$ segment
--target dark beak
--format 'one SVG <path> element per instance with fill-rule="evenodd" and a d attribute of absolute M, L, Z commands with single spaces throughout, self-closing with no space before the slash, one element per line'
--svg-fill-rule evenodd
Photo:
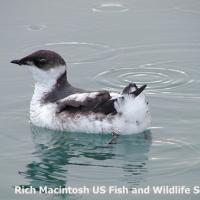
<path fill-rule="evenodd" d="M 26 57 L 23 58 L 18 60 L 12 60 L 11 63 L 21 65 L 29 65 L 29 63 L 27 61 Z"/>
<path fill-rule="evenodd" d="M 139 88 L 138 88 L 133 92 L 129 94 L 134 94 L 136 98 L 136 96 L 137 96 L 145 89 L 147 85 L 146 84 L 144 85 Z"/>
<path fill-rule="evenodd" d="M 21 61 L 19 60 L 12 60 L 11 63 L 15 64 L 22 65 Z"/>

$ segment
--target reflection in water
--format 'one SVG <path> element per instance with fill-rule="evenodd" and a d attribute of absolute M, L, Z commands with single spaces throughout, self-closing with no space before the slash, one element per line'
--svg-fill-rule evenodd
<path fill-rule="evenodd" d="M 75 180 L 74 185 L 81 184 L 81 181 L 85 181 L 85 185 L 100 184 L 105 184 L 104 180 L 112 179 L 108 181 L 113 181 L 111 175 L 115 177 L 114 182 L 117 186 L 122 179 L 128 186 L 138 185 L 143 178 L 147 170 L 146 163 L 148 159 L 148 153 L 151 142 L 151 135 L 150 131 L 135 135 L 120 136 L 117 140 L 117 144 L 108 144 L 112 136 L 108 134 L 102 135 L 92 134 L 74 133 L 58 132 L 42 129 L 31 125 L 31 129 L 35 146 L 35 150 L 32 154 L 33 159 L 31 163 L 27 164 L 25 172 L 20 172 L 30 183 L 27 187 L 32 186 L 36 188 L 40 186 L 59 187 L 59 186 L 66 187 L 68 184 L 68 178 Z M 99 175 L 99 180 L 97 175 L 99 170 L 103 170 Z M 91 167 L 96 169 L 92 175 Z M 85 167 L 88 170 L 85 172 Z M 77 175 L 74 178 L 73 174 Z M 119 175 L 119 169 L 121 173 Z"/>
<path fill-rule="evenodd" d="M 122 167 L 124 172 L 124 177 L 125 181 L 129 187 L 135 187 L 140 184 L 141 181 L 145 178 L 145 174 L 147 171 L 147 166 L 146 166 L 148 159 L 148 154 L 151 143 L 151 132 L 149 131 L 141 134 L 135 135 L 130 136 L 122 138 L 121 145 L 119 146 L 119 150 L 124 162 L 123 163 Z"/>
<path fill-rule="evenodd" d="M 55 132 L 48 132 L 44 129 L 36 128 L 38 127 L 31 126 L 31 130 L 33 134 L 33 140 L 35 144 L 35 150 L 32 154 L 34 160 L 26 166 L 27 170 L 24 172 L 19 172 L 24 175 L 26 179 L 30 180 L 30 185 L 36 188 L 39 186 L 48 186 L 50 187 L 65 186 L 67 170 L 63 167 L 68 164 L 70 156 L 67 152 L 69 151 L 69 144 L 63 134 L 52 134 Z"/>

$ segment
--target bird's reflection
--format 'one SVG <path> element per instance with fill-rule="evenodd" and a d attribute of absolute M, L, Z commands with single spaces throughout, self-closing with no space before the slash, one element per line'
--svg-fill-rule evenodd
<path fill-rule="evenodd" d="M 59 187 L 66 187 L 68 184 L 68 178 L 72 179 L 74 177 L 70 174 L 76 174 L 80 180 L 86 177 L 88 181 L 91 176 L 91 183 L 95 178 L 95 183 L 104 184 L 102 177 L 105 175 L 110 173 L 108 169 L 117 169 L 117 176 L 115 176 L 116 185 L 123 181 L 123 183 L 129 184 L 137 186 L 144 177 L 147 170 L 146 164 L 148 159 L 148 153 L 151 143 L 151 132 L 149 131 L 135 135 L 118 136 L 116 144 L 109 144 L 109 140 L 113 137 L 109 134 L 92 134 L 76 133 L 56 132 L 36 127 L 31 124 L 31 130 L 33 137 L 33 141 L 35 145 L 35 150 L 32 154 L 32 161 L 26 165 L 26 170 L 19 173 L 26 178 L 29 183 L 26 187 L 31 186 L 37 188 L 40 186 L 47 186 L 52 188 Z M 99 173 L 104 173 L 96 177 L 95 174 L 95 169 Z M 90 173 L 91 166 L 94 170 Z M 86 173 L 85 168 L 87 168 L 88 175 Z M 87 181 L 85 180 L 85 185 L 87 185 Z M 122 174 L 118 174 L 120 170 Z M 101 177 L 99 181 L 97 177 Z M 107 178 L 111 178 L 108 175 Z"/>

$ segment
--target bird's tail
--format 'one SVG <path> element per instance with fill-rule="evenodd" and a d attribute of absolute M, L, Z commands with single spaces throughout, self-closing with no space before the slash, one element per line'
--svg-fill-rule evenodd
<path fill-rule="evenodd" d="M 144 124 L 148 124 L 150 119 L 148 103 L 145 97 L 145 95 L 141 94 L 144 90 L 146 87 L 146 85 L 139 87 L 135 84 L 134 83 L 130 83 L 129 85 L 125 87 L 121 93 L 121 96 L 117 98 L 114 104 L 116 111 L 116 113 L 120 113 L 123 120 L 131 122 L 134 126 L 135 127 L 143 127 Z"/>
<path fill-rule="evenodd" d="M 146 84 L 140 87 L 136 87 L 138 86 L 134 83 L 131 83 L 123 89 L 122 94 L 123 95 L 127 94 L 131 94 L 135 96 L 133 97 L 136 97 L 143 92 L 143 91 L 146 87 L 147 85 Z"/>

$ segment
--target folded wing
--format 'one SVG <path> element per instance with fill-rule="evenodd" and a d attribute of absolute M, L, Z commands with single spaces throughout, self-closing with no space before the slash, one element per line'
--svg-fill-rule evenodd
<path fill-rule="evenodd" d="M 110 93 L 107 91 L 100 91 L 96 92 L 84 93 L 79 93 L 71 95 L 63 99 L 57 101 L 57 113 L 60 113 L 65 111 L 70 112 L 91 112 L 89 111 L 96 112 L 100 112 L 104 114 L 108 114 L 113 113 L 115 112 L 114 103 L 111 99 Z"/>
<path fill-rule="evenodd" d="M 123 101 L 125 103 L 127 102 L 125 100 L 129 97 L 131 97 L 132 101 L 146 88 L 146 85 L 140 86 L 142 87 L 137 87 L 135 83 L 130 83 L 129 85 L 125 87 L 121 93 L 110 93 L 107 91 L 90 92 L 86 93 L 78 93 L 70 95 L 63 99 L 57 101 L 57 113 L 60 113 L 65 111 L 70 112 L 77 112 L 79 113 L 84 112 L 88 112 L 101 113 L 106 115 L 111 114 L 113 115 L 117 113 L 115 102 L 117 102 L 123 105 Z"/>

